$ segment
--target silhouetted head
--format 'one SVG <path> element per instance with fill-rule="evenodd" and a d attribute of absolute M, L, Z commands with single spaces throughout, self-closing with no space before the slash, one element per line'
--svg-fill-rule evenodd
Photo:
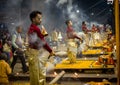
<path fill-rule="evenodd" d="M 34 11 L 30 13 L 30 19 L 33 24 L 40 25 L 42 21 L 42 13 L 38 11 Z"/>

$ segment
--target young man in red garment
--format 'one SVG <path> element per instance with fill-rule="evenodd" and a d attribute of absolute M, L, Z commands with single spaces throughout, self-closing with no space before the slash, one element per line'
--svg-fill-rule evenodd
<path fill-rule="evenodd" d="M 44 37 L 45 37 L 41 32 L 40 28 L 37 26 L 41 24 L 42 20 L 42 13 L 38 11 L 32 11 L 34 12 L 30 13 L 30 19 L 32 23 L 29 28 L 28 35 L 28 39 L 29 47 L 27 51 L 29 65 L 30 75 L 30 85 L 45 85 L 46 81 L 45 83 L 46 79 L 46 65 L 45 67 L 48 58 L 49 56 L 54 54 L 54 53 L 48 44 L 45 40 Z"/>
<path fill-rule="evenodd" d="M 81 40 L 81 39 L 76 33 L 72 26 L 73 26 L 73 24 L 71 20 L 68 20 L 65 22 L 67 26 L 67 32 L 66 30 L 68 40 L 69 39 L 73 39 L 77 38 L 77 39 Z"/>
<path fill-rule="evenodd" d="M 90 32 L 92 31 L 88 29 L 86 25 L 86 22 L 84 20 L 82 23 L 82 30 L 86 35 L 89 31 Z"/>

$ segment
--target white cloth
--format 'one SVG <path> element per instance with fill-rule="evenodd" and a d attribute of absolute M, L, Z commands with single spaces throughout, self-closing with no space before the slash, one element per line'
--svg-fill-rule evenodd
<path fill-rule="evenodd" d="M 30 76 L 30 85 L 45 85 L 46 79 L 46 64 L 49 54 L 48 50 L 47 52 L 44 48 L 42 48 L 39 50 L 28 48 L 27 52 L 26 50 L 26 54 L 28 57 L 29 66 Z"/>
<path fill-rule="evenodd" d="M 93 34 L 95 40 L 98 39 L 99 41 L 100 37 L 100 33 L 97 32 Z"/>
<path fill-rule="evenodd" d="M 12 44 L 14 48 L 22 48 L 23 44 L 23 40 L 22 39 L 20 33 L 15 32 L 12 37 Z"/>

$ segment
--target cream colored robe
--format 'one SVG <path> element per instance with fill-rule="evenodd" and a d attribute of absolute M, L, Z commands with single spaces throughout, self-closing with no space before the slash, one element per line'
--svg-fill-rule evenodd
<path fill-rule="evenodd" d="M 30 76 L 30 85 L 45 85 L 46 81 L 46 62 L 48 58 L 49 54 L 48 50 L 47 52 L 44 48 L 42 48 L 39 50 L 28 48 L 27 52 L 26 50 L 26 54 L 28 57 L 29 66 Z"/>

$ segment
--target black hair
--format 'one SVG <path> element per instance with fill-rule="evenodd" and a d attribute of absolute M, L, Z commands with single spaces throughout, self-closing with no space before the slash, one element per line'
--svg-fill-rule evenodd
<path fill-rule="evenodd" d="M 85 24 L 85 21 L 83 21 L 82 24 Z"/>
<path fill-rule="evenodd" d="M 38 11 L 35 11 L 31 12 L 29 16 L 31 21 L 33 21 L 31 20 L 37 16 L 37 14 L 43 15 L 42 14 L 42 12 Z"/>
<path fill-rule="evenodd" d="M 7 55 L 5 53 L 1 53 L 0 56 L 0 60 L 5 60 L 6 62 L 7 58 Z"/>
<path fill-rule="evenodd" d="M 66 20 L 65 23 L 67 26 L 71 20 Z"/>

